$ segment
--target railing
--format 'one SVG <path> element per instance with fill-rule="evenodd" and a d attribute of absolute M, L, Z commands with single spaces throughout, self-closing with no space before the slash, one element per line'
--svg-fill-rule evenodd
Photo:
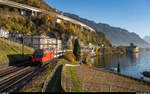
<path fill-rule="evenodd" d="M 38 8 L 33 7 L 23 4 L 17 3 L 13 1 L 7 0 L 0 0 L 0 3 L 6 5 L 18 8 L 31 10 L 37 12 L 42 12 L 42 10 Z"/>

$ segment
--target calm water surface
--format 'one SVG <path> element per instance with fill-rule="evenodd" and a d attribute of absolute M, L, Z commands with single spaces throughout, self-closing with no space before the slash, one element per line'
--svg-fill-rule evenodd
<path fill-rule="evenodd" d="M 144 77 L 145 81 L 146 80 L 150 81 L 150 78 L 145 77 L 141 74 L 141 72 L 146 71 L 150 71 L 150 51 L 140 51 L 139 53 L 133 54 L 119 55 L 121 56 L 117 55 L 108 55 L 104 57 L 100 56 L 95 57 L 91 59 L 91 61 L 94 65 L 95 67 L 99 68 L 103 67 L 108 70 L 112 71 L 116 71 L 115 70 L 117 67 L 119 61 L 120 63 L 120 73 L 123 74 L 131 76 L 138 78 Z"/>

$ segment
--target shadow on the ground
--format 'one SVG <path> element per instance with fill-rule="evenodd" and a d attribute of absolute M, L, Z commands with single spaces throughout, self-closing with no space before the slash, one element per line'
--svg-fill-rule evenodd
<path fill-rule="evenodd" d="M 46 89 L 46 92 L 65 92 L 61 85 L 61 74 L 63 66 L 64 65 L 60 65 L 57 69 L 51 80 L 48 85 Z"/>
<path fill-rule="evenodd" d="M 22 54 L 15 54 L 13 55 L 7 55 L 7 56 L 9 59 L 9 66 L 24 66 L 26 64 L 19 65 L 22 63 L 27 61 L 31 61 L 31 59 L 32 59 L 30 54 L 27 54 L 23 56 Z"/>

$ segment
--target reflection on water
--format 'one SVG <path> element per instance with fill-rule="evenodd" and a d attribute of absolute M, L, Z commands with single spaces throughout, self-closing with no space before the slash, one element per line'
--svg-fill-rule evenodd
<path fill-rule="evenodd" d="M 120 73 L 123 74 L 139 78 L 143 77 L 143 74 L 142 76 L 141 72 L 146 71 L 150 71 L 150 59 L 149 61 L 150 55 L 150 51 L 141 51 L 138 53 L 131 54 L 119 55 L 109 55 L 102 57 L 104 56 L 98 56 L 91 59 L 91 61 L 95 67 L 99 68 L 103 67 L 108 70 L 112 71 L 112 68 L 117 68 L 119 62 L 120 64 Z M 145 80 L 149 80 L 150 82 L 150 78 L 144 77 Z"/>

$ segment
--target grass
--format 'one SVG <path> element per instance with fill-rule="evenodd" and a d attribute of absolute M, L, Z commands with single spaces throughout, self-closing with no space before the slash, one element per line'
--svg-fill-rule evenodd
<path fill-rule="evenodd" d="M 74 65 L 79 64 L 78 61 L 71 62 L 63 58 L 63 59 L 60 60 L 60 63 L 65 64 L 70 64 Z"/>
<path fill-rule="evenodd" d="M 82 87 L 77 77 L 76 71 L 75 71 L 74 67 L 70 67 L 71 77 L 73 85 L 73 91 L 77 92 L 81 92 L 82 91 Z"/>
<path fill-rule="evenodd" d="M 25 56 L 24 57 L 20 54 L 22 54 L 21 48 L 22 50 L 22 45 L 19 44 L 11 41 L 9 41 L 5 39 L 5 40 L 1 38 L 0 39 L 0 46 L 1 44 L 0 49 L 0 64 L 1 62 L 5 63 L 10 62 L 12 60 L 23 60 L 28 58 L 27 54 L 32 54 L 34 50 L 32 48 L 25 46 L 24 48 L 24 52 Z"/>

